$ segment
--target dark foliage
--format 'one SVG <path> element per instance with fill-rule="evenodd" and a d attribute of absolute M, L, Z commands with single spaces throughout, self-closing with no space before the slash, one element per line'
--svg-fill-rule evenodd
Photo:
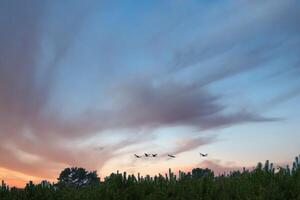
<path fill-rule="evenodd" d="M 150 200 L 164 200 L 168 199 L 177 200 L 272 200 L 300 200 L 300 165 L 299 161 L 300 157 L 297 157 L 291 169 L 288 166 L 283 168 L 274 169 L 273 165 L 267 161 L 263 166 L 260 162 L 254 170 L 234 171 L 228 174 L 217 176 L 209 169 L 193 169 L 191 173 L 187 173 L 179 172 L 178 177 L 171 172 L 171 169 L 168 174 L 152 177 L 148 176 L 144 177 L 131 175 L 116 173 L 105 178 L 104 182 L 97 184 L 82 184 L 82 181 L 74 184 L 68 180 L 69 174 L 72 174 L 72 170 L 80 175 L 85 173 L 83 180 L 87 177 L 89 173 L 79 168 L 66 169 L 61 173 L 58 184 L 49 184 L 45 182 L 35 185 L 30 181 L 24 189 L 9 188 L 3 181 L 0 190 L 0 200 L 86 200 L 139 200 L 143 199 Z M 92 172 L 93 181 L 97 174 Z"/>
<path fill-rule="evenodd" d="M 91 186 L 89 185 L 99 184 L 100 182 L 99 177 L 98 179 L 96 171 L 90 172 L 89 172 L 83 168 L 79 168 L 75 167 L 73 168 L 67 168 L 62 171 L 59 176 L 58 180 L 58 184 L 60 187 L 65 186 L 73 186 L 78 188 L 80 187 Z"/>

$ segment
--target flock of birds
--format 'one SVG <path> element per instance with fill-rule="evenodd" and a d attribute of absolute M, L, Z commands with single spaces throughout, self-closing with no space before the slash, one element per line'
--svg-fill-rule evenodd
<path fill-rule="evenodd" d="M 156 157 L 159 155 L 157 154 L 144 153 L 144 158 L 145 157 Z M 206 157 L 209 155 L 207 153 L 203 154 L 205 153 L 199 153 L 201 157 Z M 143 155 L 139 155 L 135 154 L 133 155 L 137 158 L 142 158 L 143 156 Z M 171 158 L 175 158 L 177 156 L 170 154 L 166 155 Z"/>

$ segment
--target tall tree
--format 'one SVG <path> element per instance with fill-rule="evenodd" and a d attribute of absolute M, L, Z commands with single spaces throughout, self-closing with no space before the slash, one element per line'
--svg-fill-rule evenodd
<path fill-rule="evenodd" d="M 100 177 L 99 179 L 96 171 L 88 172 L 86 169 L 82 168 L 73 167 L 71 168 L 65 168 L 60 174 L 58 180 L 58 184 L 61 185 L 73 186 L 78 187 L 82 187 L 100 183 Z"/>

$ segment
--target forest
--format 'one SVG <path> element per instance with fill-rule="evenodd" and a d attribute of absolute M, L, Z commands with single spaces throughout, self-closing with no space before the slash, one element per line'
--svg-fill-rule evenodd
<path fill-rule="evenodd" d="M 176 176 L 170 169 L 168 174 L 160 175 L 152 177 L 148 176 L 141 176 L 127 175 L 126 172 L 122 173 L 113 173 L 102 181 L 98 177 L 96 171 L 89 172 L 82 168 L 66 168 L 60 174 L 57 183 L 51 184 L 45 180 L 39 184 L 34 184 L 30 181 L 25 188 L 21 189 L 7 186 L 3 180 L 0 189 L 0 200 L 144 200 L 165 200 L 169 199 L 176 200 L 300 200 L 300 156 L 297 156 L 292 166 L 276 167 L 267 160 L 264 164 L 258 163 L 256 167 L 250 170 L 244 168 L 242 171 L 234 171 L 216 176 L 210 169 L 195 168 L 190 172 L 180 172 Z"/>

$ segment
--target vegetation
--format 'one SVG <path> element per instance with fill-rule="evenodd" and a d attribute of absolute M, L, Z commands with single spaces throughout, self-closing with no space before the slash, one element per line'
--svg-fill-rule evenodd
<path fill-rule="evenodd" d="M 97 175 L 96 171 L 90 172 L 87 171 L 83 168 L 79 168 L 76 167 L 72 168 L 67 168 L 62 171 L 58 179 L 58 185 L 59 187 L 66 186 L 74 187 L 78 188 L 92 185 L 100 183 L 100 180 Z"/>
<path fill-rule="evenodd" d="M 221 175 L 216 177 L 210 169 L 194 169 L 188 173 L 179 172 L 179 176 L 175 176 L 170 169 L 169 174 L 152 177 L 148 176 L 144 177 L 131 175 L 116 173 L 106 177 L 104 181 L 100 182 L 97 176 L 96 172 L 88 172 L 81 168 L 68 168 L 62 171 L 57 184 L 50 184 L 45 181 L 37 185 L 35 185 L 30 181 L 24 189 L 10 188 L 2 181 L 2 186 L 0 186 L 0 200 L 7 200 L 97 200 L 140 200 L 144 199 L 149 200 L 165 200 L 169 199 L 176 200 L 220 200 L 300 200 L 300 156 L 296 158 L 291 169 L 289 167 L 274 169 L 273 164 L 266 161 L 264 165 L 259 162 L 255 169 L 251 170 L 235 171 Z"/>

